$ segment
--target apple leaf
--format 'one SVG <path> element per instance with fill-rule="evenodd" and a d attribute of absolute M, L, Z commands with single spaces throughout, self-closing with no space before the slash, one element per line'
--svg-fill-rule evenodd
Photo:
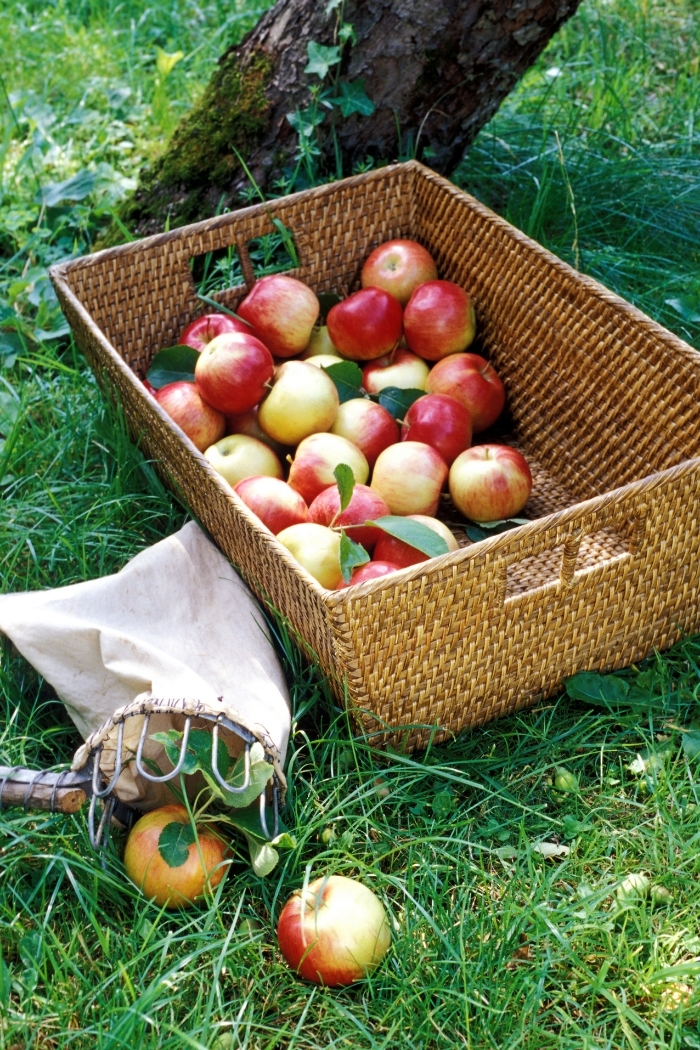
<path fill-rule="evenodd" d="M 351 82 L 341 81 L 338 86 L 340 90 L 339 97 L 331 99 L 332 103 L 340 108 L 342 115 L 346 118 L 355 113 L 364 116 L 370 116 L 376 108 L 372 100 L 366 95 L 364 79 L 359 79 Z"/>
<path fill-rule="evenodd" d="M 394 387 L 386 387 L 378 394 L 377 398 L 380 405 L 388 410 L 395 419 L 402 419 L 412 404 L 427 393 L 425 390 L 420 390 L 415 388 L 405 389 Z"/>
<path fill-rule="evenodd" d="M 339 62 L 341 57 L 340 48 L 337 46 L 326 46 L 310 41 L 307 45 L 307 52 L 308 62 L 304 69 L 304 73 L 311 74 L 315 74 L 323 81 L 331 66 L 335 65 Z"/>
<path fill-rule="evenodd" d="M 321 319 L 323 324 L 325 324 L 328 313 L 333 306 L 336 305 L 342 301 L 342 296 L 333 292 L 325 292 L 323 293 L 319 293 L 317 297 L 319 301 Z"/>
<path fill-rule="evenodd" d="M 347 507 L 351 501 L 355 483 L 355 479 L 353 471 L 347 464 L 342 463 L 337 465 L 333 472 L 337 483 L 340 500 L 340 512 L 342 513 Z"/>
<path fill-rule="evenodd" d="M 279 855 L 272 845 L 267 842 L 261 842 L 249 835 L 244 831 L 243 833 L 247 841 L 250 857 L 251 865 L 256 875 L 260 877 L 264 877 L 270 873 L 276 866 L 279 860 Z"/>
<path fill-rule="evenodd" d="M 430 528 L 422 523 L 407 517 L 389 515 L 365 523 L 369 525 L 374 525 L 391 535 L 413 547 L 430 557 L 434 557 L 448 552 L 448 547 L 446 541 Z"/>
<path fill-rule="evenodd" d="M 257 803 L 244 809 L 240 809 L 222 814 L 217 813 L 217 823 L 230 825 L 244 833 L 261 841 L 268 841 L 268 837 L 263 830 L 260 820 L 259 806 Z M 266 806 L 265 814 L 268 830 L 274 827 L 274 813 L 272 807 Z M 281 820 L 278 820 L 280 833 L 287 831 Z"/>
<path fill-rule="evenodd" d="M 488 522 L 470 522 L 465 527 L 465 531 L 469 539 L 476 542 L 494 535 L 503 533 L 519 526 L 519 525 L 529 523 L 529 519 L 519 518 L 505 519 Z"/>
<path fill-rule="evenodd" d="M 155 389 L 159 389 L 173 382 L 182 381 L 194 382 L 195 365 L 200 355 L 198 351 L 191 347 L 184 345 L 176 345 L 161 350 L 155 354 L 147 374 L 147 379 Z"/>
<path fill-rule="evenodd" d="M 195 833 L 190 823 L 180 823 L 176 821 L 172 821 L 162 828 L 158 840 L 158 850 L 164 861 L 172 868 L 180 867 L 187 862 L 189 854 L 189 846 L 195 842 Z"/>
<path fill-rule="evenodd" d="M 593 672 L 580 672 L 567 680 L 565 686 L 567 694 L 572 698 L 608 708 L 625 701 L 629 688 L 628 682 L 613 675 L 603 675 Z"/>
<path fill-rule="evenodd" d="M 250 781 L 246 790 L 235 794 L 224 790 L 213 777 L 213 773 L 204 769 L 202 771 L 211 790 L 230 807 L 238 809 L 244 808 L 256 800 L 265 789 L 274 772 L 273 766 L 265 760 L 264 750 L 257 740 L 251 747 L 250 758 Z M 242 754 L 237 760 L 230 775 L 226 779 L 235 787 L 243 787 L 245 773 L 244 758 Z"/>
<path fill-rule="evenodd" d="M 177 765 L 180 757 L 182 738 L 183 734 L 177 730 L 171 729 L 165 732 L 158 732 L 150 735 L 150 739 L 163 745 L 167 756 L 173 767 Z M 190 739 L 189 741 L 184 763 L 181 772 L 186 775 L 194 773 L 198 767 L 197 755 L 193 752 Z"/>
<path fill-rule="evenodd" d="M 362 545 L 354 541 L 347 536 L 344 529 L 342 530 L 340 548 L 339 552 L 341 573 L 345 583 L 349 582 L 354 568 L 367 564 L 370 560 L 370 556 Z"/>
<path fill-rule="evenodd" d="M 361 388 L 363 376 L 361 370 L 358 365 L 350 361 L 341 361 L 337 364 L 323 366 L 322 370 L 328 374 L 335 384 L 337 389 L 340 403 L 362 397 L 363 393 Z"/>

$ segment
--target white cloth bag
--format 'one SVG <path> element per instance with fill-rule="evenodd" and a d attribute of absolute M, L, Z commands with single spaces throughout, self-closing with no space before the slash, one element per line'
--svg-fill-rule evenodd
<path fill-rule="evenodd" d="M 283 672 L 269 637 L 264 617 L 251 592 L 222 554 L 195 523 L 188 523 L 178 532 L 137 555 L 118 574 L 53 590 L 0 595 L 0 631 L 55 689 L 86 742 L 76 753 L 72 768 L 82 769 L 94 748 L 101 744 L 100 768 L 108 778 L 115 767 L 116 726 L 124 721 L 123 751 L 133 759 L 146 712 L 152 712 L 148 734 L 182 727 L 186 715 L 194 716 L 192 724 L 197 726 L 197 712 L 222 715 L 253 733 L 272 761 L 283 788 L 282 768 L 290 734 L 290 703 Z M 173 799 L 167 785 L 155 785 L 140 778 L 128 756 L 115 790 L 121 801 L 146 811 Z M 172 769 L 161 744 L 148 740 L 143 754 L 165 772 Z M 243 745 L 241 738 L 221 732 L 231 755 L 239 754 Z"/>

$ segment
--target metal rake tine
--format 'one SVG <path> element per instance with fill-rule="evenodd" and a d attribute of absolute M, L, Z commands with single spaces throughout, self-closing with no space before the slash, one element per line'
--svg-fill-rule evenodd
<path fill-rule="evenodd" d="M 251 777 L 250 743 L 246 742 L 244 750 L 244 767 L 245 771 L 243 784 L 238 788 L 228 783 L 221 775 L 218 769 L 218 735 L 219 725 L 215 722 L 212 727 L 212 747 L 211 764 L 214 777 L 218 784 L 227 792 L 233 794 L 239 794 L 245 792 L 250 785 Z"/>
<path fill-rule="evenodd" d="M 95 752 L 94 760 L 92 782 L 93 796 L 101 799 L 111 794 L 122 772 L 122 751 L 124 728 L 124 722 L 118 723 L 118 731 L 116 749 L 117 752 L 114 773 L 107 786 L 100 790 L 98 787 L 99 781 L 100 767 L 99 758 L 103 751 L 103 745 L 100 745 L 99 750 Z"/>
<path fill-rule="evenodd" d="M 273 803 L 274 825 L 273 838 L 277 837 L 279 833 L 279 786 L 276 774 L 273 778 L 272 790 L 273 796 Z"/>
<path fill-rule="evenodd" d="M 263 790 L 259 798 L 259 813 L 261 826 L 265 838 L 269 840 L 271 838 L 267 824 L 265 811 L 266 807 L 266 790 Z"/>
<path fill-rule="evenodd" d="M 181 771 L 185 762 L 189 735 L 191 724 L 191 717 L 186 717 L 184 726 L 182 743 L 178 762 L 172 771 L 162 776 L 155 776 L 145 771 L 142 764 L 143 752 L 151 715 L 149 712 L 144 717 L 144 724 L 139 739 L 135 760 L 136 770 L 141 777 L 153 783 L 162 783 L 174 779 Z"/>

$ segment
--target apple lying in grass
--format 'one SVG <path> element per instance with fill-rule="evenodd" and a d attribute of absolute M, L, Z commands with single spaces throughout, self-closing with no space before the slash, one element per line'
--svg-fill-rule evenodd
<path fill-rule="evenodd" d="M 394 296 L 380 288 L 363 288 L 331 308 L 327 317 L 328 332 L 332 341 L 343 357 L 360 361 L 371 360 L 391 351 L 397 346 L 402 334 L 402 307 Z"/>
<path fill-rule="evenodd" d="M 272 449 L 256 439 L 240 434 L 232 434 L 224 437 L 205 450 L 205 455 L 215 470 L 233 487 L 245 479 L 262 475 L 280 479 L 284 476 L 280 461 Z"/>
<path fill-rule="evenodd" d="M 154 396 L 163 409 L 184 432 L 197 448 L 202 452 L 222 437 L 226 428 L 225 416 L 211 406 L 205 401 L 194 383 L 187 381 L 179 381 L 165 385 L 155 392 Z"/>
<path fill-rule="evenodd" d="M 197 828 L 196 837 L 186 808 L 179 804 L 171 804 L 149 812 L 138 820 L 129 833 L 124 854 L 124 863 L 127 875 L 146 897 L 154 900 L 157 906 L 171 908 L 189 907 L 202 897 L 206 890 L 211 891 L 220 883 L 226 872 L 227 844 L 212 824 Z"/>
<path fill-rule="evenodd" d="M 386 355 L 365 365 L 363 369 L 363 386 L 367 393 L 375 394 L 388 387 L 397 387 L 401 389 L 414 389 L 425 390 L 429 371 L 429 367 L 425 361 L 407 349 L 398 348 L 392 355 Z"/>
<path fill-rule="evenodd" d="M 401 566 L 385 561 L 372 560 L 364 565 L 360 566 L 354 570 L 348 583 L 341 582 L 336 589 L 345 589 L 350 586 L 376 579 L 397 571 Z"/>
<path fill-rule="evenodd" d="M 336 483 L 334 471 L 342 462 L 351 468 L 356 483 L 364 485 L 369 478 L 369 466 L 362 452 L 348 440 L 335 434 L 325 433 L 315 433 L 306 438 L 298 445 L 289 473 L 288 482 L 291 487 L 300 493 L 309 505 L 323 490 Z"/>
<path fill-rule="evenodd" d="M 470 446 L 472 435 L 472 423 L 469 411 L 460 401 L 448 395 L 440 394 L 427 394 L 413 403 L 407 410 L 401 430 L 401 439 L 423 442 L 432 446 L 441 454 L 449 466 L 459 454 Z"/>
<path fill-rule="evenodd" d="M 302 496 L 283 481 L 276 477 L 262 476 L 252 476 L 238 483 L 235 487 L 236 493 L 270 531 L 276 534 L 293 525 L 305 522 L 308 516 L 308 508 Z"/>
<path fill-rule="evenodd" d="M 307 980 L 332 987 L 347 985 L 365 976 L 378 966 L 390 948 L 391 936 L 385 909 L 378 897 L 367 887 L 358 881 L 341 876 L 331 876 L 315 880 L 292 896 L 283 909 L 278 924 L 277 933 L 280 950 L 291 967 Z"/>
<path fill-rule="evenodd" d="M 491 364 L 481 356 L 474 354 L 461 353 L 449 356 L 438 362 L 431 370 L 426 383 L 426 390 L 430 393 L 446 394 L 459 400 L 470 412 L 474 434 L 483 432 L 497 420 L 504 408 L 506 396 L 502 381 Z"/>
<path fill-rule="evenodd" d="M 277 368 L 268 393 L 258 408 L 258 421 L 263 430 L 275 440 L 285 445 L 296 445 L 310 435 L 329 430 L 335 421 L 339 404 L 337 388 L 332 380 L 322 369 L 303 361 L 287 361 Z"/>
<path fill-rule="evenodd" d="M 396 421 L 388 410 L 377 403 L 365 398 L 354 398 L 340 404 L 331 432 L 349 440 L 361 450 L 372 469 L 379 454 L 390 445 L 399 442 L 399 428 Z"/>
<path fill-rule="evenodd" d="M 340 551 L 341 533 L 316 523 L 306 522 L 289 527 L 278 533 L 277 538 L 305 570 L 324 587 L 328 589 L 335 589 L 342 580 L 340 565 Z"/>
<path fill-rule="evenodd" d="M 217 336 L 201 352 L 195 366 L 195 382 L 204 399 L 215 408 L 224 413 L 241 414 L 258 404 L 266 393 L 267 386 L 274 374 L 274 361 L 267 347 L 253 335 L 234 332 Z"/>
<path fill-rule="evenodd" d="M 382 452 L 376 461 L 370 486 L 383 497 L 390 509 L 392 515 L 405 515 L 422 514 L 435 517 L 441 492 L 448 475 L 448 467 L 442 456 L 433 447 L 421 442 L 407 441 L 389 447 Z"/>
<path fill-rule="evenodd" d="M 399 301 L 402 306 L 406 305 L 415 289 L 425 282 L 436 280 L 438 276 L 437 267 L 430 253 L 421 245 L 415 241 L 406 239 L 396 239 L 381 244 L 370 253 L 362 268 L 361 281 L 363 288 L 370 286 L 381 288 L 390 293 Z"/>
<path fill-rule="evenodd" d="M 238 332 L 244 334 L 252 334 L 251 327 L 238 319 L 222 313 L 205 314 L 192 322 L 184 329 L 179 341 L 180 345 L 188 345 L 201 352 L 215 337 L 225 333 Z"/>
<path fill-rule="evenodd" d="M 276 358 L 288 358 L 302 353 L 308 345 L 319 314 L 319 301 L 312 289 L 297 279 L 281 274 L 264 276 L 256 281 L 251 290 L 238 308 L 238 315 L 253 326 L 254 332 Z"/>
<path fill-rule="evenodd" d="M 366 525 L 367 521 L 388 515 L 390 511 L 385 501 L 380 495 L 365 484 L 355 484 L 350 501 L 344 510 L 340 512 L 340 496 L 338 486 L 334 484 L 325 489 L 315 497 L 308 510 L 308 520 L 330 527 L 344 528 L 348 536 L 371 553 L 381 533 L 378 528 Z"/>
<path fill-rule="evenodd" d="M 527 462 L 520 452 L 508 446 L 491 444 L 475 446 L 460 454 L 450 468 L 449 481 L 450 494 L 455 505 L 465 517 L 476 522 L 487 522 L 511 518 L 524 508 L 532 488 L 532 476 Z"/>
<path fill-rule="evenodd" d="M 389 562 L 400 568 L 406 567 L 429 560 L 429 556 L 399 539 L 382 531 L 375 546 L 373 560 L 382 563 Z M 448 551 L 452 552 L 459 549 L 458 542 L 448 527 L 436 518 L 425 515 L 416 514 L 407 516 L 430 528 L 445 541 Z"/>
<path fill-rule="evenodd" d="M 443 280 L 433 280 L 422 285 L 414 291 L 404 311 L 404 334 L 408 347 L 422 358 L 431 361 L 437 361 L 451 354 L 465 350 L 474 339 L 476 328 L 474 308 L 467 292 L 455 283 Z"/>

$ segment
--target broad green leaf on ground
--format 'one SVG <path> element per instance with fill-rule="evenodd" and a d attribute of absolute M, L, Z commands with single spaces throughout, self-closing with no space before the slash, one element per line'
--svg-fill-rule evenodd
<path fill-rule="evenodd" d="M 180 50 L 173 53 L 167 52 L 157 45 L 156 50 L 156 66 L 158 72 L 163 79 L 167 77 L 177 63 L 184 57 L 184 53 Z"/>
<path fill-rule="evenodd" d="M 371 115 L 375 109 L 374 102 L 366 95 L 364 79 L 359 79 L 351 82 L 341 81 L 338 86 L 340 91 L 339 96 L 330 100 L 340 108 L 342 115 L 346 118 L 355 113 L 365 116 Z"/>
<path fill-rule="evenodd" d="M 48 207 L 54 207 L 64 201 L 81 201 L 90 194 L 94 188 L 96 177 L 95 173 L 85 169 L 70 178 L 58 183 L 50 183 L 42 187 L 37 194 L 36 200 Z"/>
<path fill-rule="evenodd" d="M 12 988 L 12 975 L 3 958 L 0 955 L 0 1007 L 6 1009 L 8 1005 Z"/>
<path fill-rule="evenodd" d="M 342 513 L 350 503 L 354 489 L 355 483 L 354 473 L 349 465 L 342 463 L 337 465 L 333 472 L 336 479 L 340 501 L 340 512 Z"/>
<path fill-rule="evenodd" d="M 673 308 L 687 323 L 700 323 L 700 294 L 683 295 L 678 298 L 665 299 L 665 303 Z"/>
<path fill-rule="evenodd" d="M 341 573 L 345 583 L 349 583 L 353 570 L 357 567 L 367 564 L 370 560 L 370 556 L 362 545 L 354 541 L 342 529 L 339 553 Z"/>
<path fill-rule="evenodd" d="M 682 733 L 682 744 L 684 753 L 689 760 L 694 761 L 700 758 L 700 726 L 690 726 L 692 727 Z"/>
<path fill-rule="evenodd" d="M 158 850 L 164 861 L 172 868 L 180 867 L 186 863 L 189 855 L 189 848 L 195 841 L 195 833 L 190 823 L 181 823 L 177 821 L 172 821 L 162 828 L 158 841 Z"/>
<path fill-rule="evenodd" d="M 185 381 L 194 382 L 194 375 L 196 363 L 200 355 L 198 351 L 191 347 L 184 345 L 177 345 L 159 350 L 154 356 L 147 374 L 147 379 L 155 389 L 159 389 L 171 383 L 178 381 Z"/>
<path fill-rule="evenodd" d="M 377 399 L 380 405 L 389 411 L 394 418 L 399 420 L 403 419 L 406 413 L 413 403 L 426 394 L 426 390 L 419 390 L 415 388 L 404 389 L 396 387 L 386 387 L 377 395 Z"/>
<path fill-rule="evenodd" d="M 571 698 L 606 707 L 624 702 L 629 689 L 628 683 L 614 675 L 604 675 L 593 672 L 580 672 L 567 680 L 565 686 L 567 693 Z"/>
<path fill-rule="evenodd" d="M 309 74 L 314 74 L 323 80 L 331 67 L 335 65 L 340 61 L 341 51 L 338 46 L 324 46 L 312 41 L 307 44 L 307 52 L 308 62 L 304 69 L 304 73 Z"/>
<path fill-rule="evenodd" d="M 401 540 L 430 557 L 434 557 L 448 552 L 447 544 L 444 539 L 427 526 L 422 523 L 406 517 L 388 515 L 367 522 L 368 525 L 375 525 L 383 531 Z"/>
<path fill-rule="evenodd" d="M 362 397 L 362 372 L 358 365 L 349 361 L 342 361 L 337 364 L 323 366 L 323 371 L 327 373 L 336 385 L 340 403 Z"/>
<path fill-rule="evenodd" d="M 17 418 L 19 411 L 19 400 L 9 391 L 0 389 L 0 435 L 7 436 L 11 430 Z"/>

